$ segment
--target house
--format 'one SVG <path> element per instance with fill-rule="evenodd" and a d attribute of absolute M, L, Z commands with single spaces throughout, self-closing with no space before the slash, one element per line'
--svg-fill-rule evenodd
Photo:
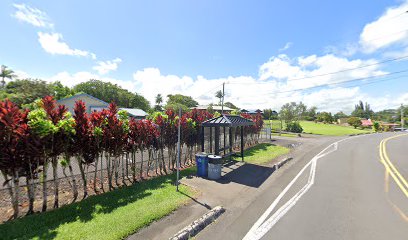
<path fill-rule="evenodd" d="M 250 110 L 242 109 L 241 110 L 240 109 L 241 113 L 246 113 L 251 115 L 255 115 L 259 113 L 262 114 L 263 112 L 263 111 L 259 109 L 254 110 Z"/>
<path fill-rule="evenodd" d="M 87 113 L 90 113 L 96 111 L 100 111 L 109 107 L 109 103 L 106 102 L 90 95 L 85 93 L 80 93 L 82 94 L 77 94 L 70 97 L 58 100 L 57 103 L 60 105 L 65 105 L 72 114 L 74 114 L 74 110 L 75 102 L 81 100 L 85 103 L 87 109 Z M 144 111 L 140 109 L 124 108 L 119 108 L 119 110 L 125 110 L 131 118 L 132 117 L 133 117 L 137 119 L 145 119 L 148 114 Z"/>
<path fill-rule="evenodd" d="M 372 119 L 369 119 L 365 120 L 367 119 L 362 119 L 361 122 L 362 125 L 360 126 L 365 127 L 372 127 L 373 125 L 372 121 L 370 120 Z"/>
<path fill-rule="evenodd" d="M 337 123 L 340 125 L 348 125 L 348 119 L 350 118 L 339 118 L 338 120 L 337 118 Z"/>
<path fill-rule="evenodd" d="M 382 129 L 384 131 L 396 131 L 396 128 L 400 126 L 400 125 L 395 123 L 391 123 L 381 122 L 380 125 L 380 129 Z"/>
<path fill-rule="evenodd" d="M 198 106 L 190 108 L 191 109 L 203 110 L 207 110 L 209 106 L 210 105 L 198 105 Z M 221 113 L 222 111 L 222 106 L 214 105 L 212 105 L 212 109 L 217 112 Z M 224 114 L 230 114 L 234 109 L 224 106 L 223 108 Z"/>

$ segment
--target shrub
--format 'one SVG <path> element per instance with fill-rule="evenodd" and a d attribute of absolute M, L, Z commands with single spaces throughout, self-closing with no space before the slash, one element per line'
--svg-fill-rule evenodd
<path fill-rule="evenodd" d="M 374 122 L 372 127 L 375 132 L 378 132 L 380 128 L 380 123 L 376 121 L 377 122 Z"/>
<path fill-rule="evenodd" d="M 356 128 L 361 126 L 362 124 L 360 118 L 356 117 L 350 117 L 347 122 L 348 124 L 352 126 L 356 129 Z"/>
<path fill-rule="evenodd" d="M 292 121 L 294 122 L 287 123 L 286 130 L 286 131 L 296 133 L 301 133 L 303 132 L 303 128 L 301 126 L 299 122 Z"/>

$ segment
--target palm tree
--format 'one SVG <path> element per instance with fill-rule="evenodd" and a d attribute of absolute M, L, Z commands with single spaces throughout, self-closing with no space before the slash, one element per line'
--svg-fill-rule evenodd
<path fill-rule="evenodd" d="M 156 98 L 155 99 L 155 104 L 156 102 L 155 109 L 157 111 L 162 111 L 162 108 L 161 103 L 163 102 L 163 98 L 161 94 L 157 94 Z"/>
<path fill-rule="evenodd" d="M 2 89 L 5 85 L 5 79 L 7 78 L 11 80 L 13 78 L 17 76 L 15 75 L 13 70 L 9 69 L 8 68 L 7 66 L 3 65 L 1 66 L 0 77 L 2 78 L 1 85 Z"/>
<path fill-rule="evenodd" d="M 222 101 L 223 95 L 223 94 L 221 90 L 220 90 L 216 92 L 215 95 L 218 99 L 219 97 L 219 104 L 220 106 Z"/>
<path fill-rule="evenodd" d="M 157 105 L 160 105 L 163 101 L 162 95 L 161 94 L 157 94 L 156 99 L 155 101 Z"/>

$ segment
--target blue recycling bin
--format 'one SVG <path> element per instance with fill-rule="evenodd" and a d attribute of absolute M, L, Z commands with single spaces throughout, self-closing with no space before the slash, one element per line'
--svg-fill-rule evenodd
<path fill-rule="evenodd" d="M 197 176 L 201 177 L 205 177 L 206 178 L 208 174 L 208 156 L 207 154 L 202 152 L 203 153 L 198 153 L 195 155 L 196 159 L 197 175 Z"/>

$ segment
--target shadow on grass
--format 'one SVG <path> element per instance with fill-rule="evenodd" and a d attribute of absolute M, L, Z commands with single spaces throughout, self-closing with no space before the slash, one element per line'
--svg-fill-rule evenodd
<path fill-rule="evenodd" d="M 43 213 L 28 216 L 5 223 L 0 226 L 0 239 L 30 239 L 34 238 L 41 239 L 54 239 L 57 235 L 57 228 L 61 225 L 78 221 L 83 222 L 87 222 L 93 219 L 93 217 L 99 214 L 106 214 L 110 213 L 116 209 L 151 195 L 150 190 L 162 188 L 167 184 L 172 183 L 175 179 L 175 174 L 162 176 L 129 186 L 120 188 L 110 192 L 104 193 L 100 195 L 91 196 L 83 201 L 64 206 L 58 209 Z M 192 168 L 181 171 L 181 176 L 188 176 L 195 172 Z"/>

